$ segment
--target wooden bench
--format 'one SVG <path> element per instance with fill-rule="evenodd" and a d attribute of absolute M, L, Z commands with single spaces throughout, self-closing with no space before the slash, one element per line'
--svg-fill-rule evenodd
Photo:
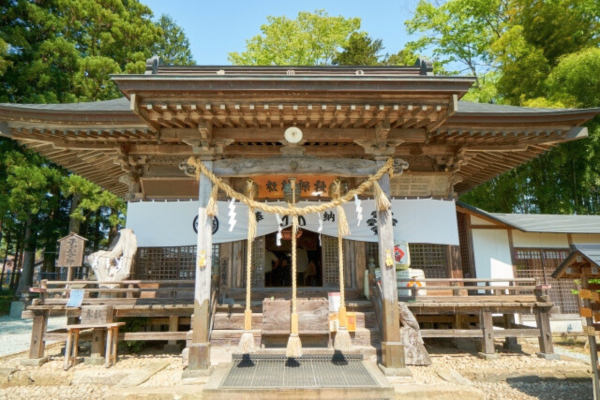
<path fill-rule="evenodd" d="M 117 359 L 118 329 L 126 323 L 122 322 L 112 322 L 113 314 L 112 306 L 83 306 L 81 310 L 81 324 L 67 325 L 67 336 L 65 352 L 64 371 L 77 363 L 77 356 L 80 332 L 91 329 L 93 332 L 92 336 L 97 337 L 104 338 L 104 330 L 106 330 L 106 340 L 100 340 L 100 346 L 104 342 L 105 350 L 105 367 L 109 367 L 115 363 Z"/>
<path fill-rule="evenodd" d="M 329 349 L 332 342 L 329 327 L 329 303 L 327 299 L 303 299 L 297 299 L 297 310 L 299 322 L 299 336 L 326 336 Z M 264 299 L 263 306 L 262 335 L 282 336 L 291 334 L 291 301 L 282 299 Z"/>

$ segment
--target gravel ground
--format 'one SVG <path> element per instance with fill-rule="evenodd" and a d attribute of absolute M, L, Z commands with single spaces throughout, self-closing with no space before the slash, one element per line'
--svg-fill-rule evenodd
<path fill-rule="evenodd" d="M 0 317 L 0 357 L 28 350 L 30 345 L 31 335 L 33 320 L 29 319 L 12 318 L 7 316 Z M 63 328 L 66 326 L 67 317 L 50 317 L 48 324 L 48 330 Z M 51 341 L 46 344 L 52 343 Z"/>
<path fill-rule="evenodd" d="M 471 386 L 481 391 L 486 399 L 540 399 L 544 400 L 561 399 L 572 399 L 583 400 L 592 399 L 592 386 L 591 379 L 581 379 L 581 371 L 586 374 L 590 367 L 578 360 L 569 360 L 551 361 L 538 358 L 534 353 L 535 349 L 518 354 L 502 354 L 499 360 L 488 361 L 478 358 L 475 354 L 463 353 L 451 348 L 431 348 L 433 365 L 429 367 L 411 367 L 414 382 L 405 384 L 436 386 L 461 386 L 442 379 L 437 371 L 451 369 L 472 380 Z M 20 366 L 16 357 L 7 357 L 0 359 L 0 370 L 6 367 L 16 369 L 23 376 L 31 376 L 36 373 L 40 374 L 35 386 L 25 380 L 26 386 L 0 386 L 0 400 L 9 399 L 102 399 L 116 389 L 111 386 L 111 378 L 120 375 L 125 376 L 151 363 L 166 361 L 170 364 L 138 387 L 146 389 L 156 387 L 173 387 L 173 394 L 176 399 L 177 386 L 182 384 L 181 379 L 183 368 L 180 355 L 163 355 L 159 349 L 147 351 L 140 355 L 121 355 L 116 365 L 109 369 L 99 366 L 88 366 L 81 363 L 65 372 L 61 369 L 63 359 L 60 355 L 60 346 L 52 346 L 47 352 L 51 360 L 40 367 L 26 367 Z M 522 379 L 504 379 L 498 382 L 490 382 L 489 376 L 500 375 L 522 370 L 527 375 L 535 376 L 537 372 L 551 378 L 536 382 Z M 566 371 L 580 371 L 579 379 L 553 379 L 552 376 L 560 377 Z M 227 351 L 215 348 L 214 356 L 221 362 L 228 355 Z M 486 375 L 486 381 L 479 381 L 473 377 Z M 84 380 L 77 384 L 77 377 L 88 376 Z M 50 377 L 50 381 L 44 381 L 43 376 Z M 96 380 L 90 382 L 90 376 Z M 47 384 L 55 386 L 37 386 Z"/>

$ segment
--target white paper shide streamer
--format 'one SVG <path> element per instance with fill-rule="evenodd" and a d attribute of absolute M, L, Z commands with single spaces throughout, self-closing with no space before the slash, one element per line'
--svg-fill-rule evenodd
<path fill-rule="evenodd" d="M 235 198 L 232 198 L 228 205 L 229 210 L 228 214 L 229 218 L 229 232 L 232 232 L 237 222 L 236 217 L 237 215 L 235 211 L 236 207 L 234 203 L 235 203 Z"/>
<path fill-rule="evenodd" d="M 356 209 L 357 217 L 357 227 L 359 227 L 361 222 L 363 218 L 363 213 L 362 202 L 358 197 L 357 195 L 354 195 Z"/>
<path fill-rule="evenodd" d="M 323 222 L 320 212 L 317 213 L 318 217 L 318 221 L 319 225 L 318 229 L 319 239 L 319 245 L 322 245 L 321 238 L 322 240 Z"/>
<path fill-rule="evenodd" d="M 275 215 L 278 225 L 278 229 L 276 237 L 276 242 L 278 247 L 282 246 L 281 245 L 282 235 L 282 229 L 283 229 L 282 225 L 283 225 L 281 216 L 280 215 L 276 213 Z"/>

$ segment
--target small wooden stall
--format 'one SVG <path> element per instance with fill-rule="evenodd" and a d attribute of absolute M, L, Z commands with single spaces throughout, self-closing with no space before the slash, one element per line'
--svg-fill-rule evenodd
<path fill-rule="evenodd" d="M 597 282 L 600 280 L 600 245 L 596 244 L 575 244 L 571 246 L 571 252 L 562 264 L 553 272 L 552 277 L 558 279 L 571 279 L 580 281 L 580 287 L 578 295 L 580 302 L 580 316 L 585 318 L 586 324 L 584 328 L 584 333 L 588 336 L 591 358 L 591 363 L 594 375 L 593 382 L 594 400 L 600 399 L 600 390 L 598 360 L 597 332 L 600 331 L 600 283 Z M 596 280 L 592 284 L 591 280 Z"/>

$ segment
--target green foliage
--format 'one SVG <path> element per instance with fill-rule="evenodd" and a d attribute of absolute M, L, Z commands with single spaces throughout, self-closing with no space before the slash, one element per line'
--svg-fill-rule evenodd
<path fill-rule="evenodd" d="M 147 326 L 148 322 L 148 318 L 144 317 L 135 317 L 131 318 L 124 318 L 123 320 L 126 324 L 118 329 L 122 332 L 140 332 Z M 138 353 L 144 349 L 146 345 L 146 341 L 120 341 L 118 344 L 121 350 L 130 352 L 131 353 Z"/>
<path fill-rule="evenodd" d="M 330 64 L 342 48 L 346 46 L 352 33 L 357 32 L 360 27 L 360 18 L 330 17 L 324 10 L 317 10 L 313 13 L 307 12 L 300 12 L 294 21 L 284 16 L 279 17 L 267 16 L 268 24 L 261 26 L 261 34 L 246 41 L 246 50 L 241 53 L 234 52 L 229 54 L 229 61 L 236 65 L 317 65 Z"/>
<path fill-rule="evenodd" d="M 409 33 L 422 32 L 423 36 L 407 45 L 407 50 L 415 52 L 431 52 L 447 68 L 468 69 L 477 78 L 477 82 L 463 100 L 544 108 L 595 107 L 600 106 L 600 78 L 597 72 L 600 67 L 600 4 L 595 0 L 449 0 L 443 3 L 419 0 L 414 17 L 406 23 Z M 600 214 L 600 168 L 597 161 L 600 157 L 600 132 L 597 121 L 588 124 L 590 139 L 563 144 L 532 161 L 489 182 L 462 196 L 462 200 L 491 211 L 513 212 Z"/>
<path fill-rule="evenodd" d="M 35 103 L 58 103 L 106 100 L 122 96 L 110 78 L 111 73 L 144 73 L 146 60 L 154 53 L 179 62 L 188 63 L 192 61 L 188 41 L 183 32 L 170 18 L 164 17 L 155 22 L 150 9 L 136 0 L 8 0 L 0 3 L 0 102 Z M 123 225 L 125 202 L 96 185 L 59 167 L 8 139 L 0 138 L 0 248 L 7 249 L 7 238 L 11 239 L 11 253 L 15 250 L 17 242 L 22 244 L 26 225 L 35 233 L 33 243 L 44 252 L 44 270 L 53 271 L 57 240 L 67 234 L 71 220 L 81 221 L 79 234 L 89 237 L 88 245 L 93 249 L 108 243 L 109 232 L 114 233 L 118 226 Z M 74 196 L 82 201 L 73 202 Z"/>
<path fill-rule="evenodd" d="M 143 73 L 146 59 L 155 54 L 164 56 L 168 60 L 192 62 L 189 44 L 182 30 L 169 18 L 164 16 L 157 22 L 152 21 L 152 11 L 137 0 L 52 0 L 46 1 L 8 0 L 0 4 L 0 13 L 3 17 L 0 32 L 0 72 L 4 71 L 4 78 L 0 83 L 0 102 L 48 103 L 103 100 L 122 96 L 108 76 L 113 73 Z"/>
<path fill-rule="evenodd" d="M 372 39 L 364 32 L 353 32 L 350 37 L 347 44 L 344 46 L 343 51 L 334 58 L 332 64 L 335 65 L 355 65 L 372 66 L 380 64 L 381 52 L 384 48 L 381 39 Z"/>
<path fill-rule="evenodd" d="M 189 42 L 182 28 L 178 26 L 170 16 L 166 15 L 162 15 L 156 25 L 161 29 L 162 33 L 159 40 L 155 45 L 154 50 L 154 54 L 160 54 L 165 64 L 180 65 L 194 65 L 195 63 L 192 57 L 191 51 L 189 48 Z"/>
<path fill-rule="evenodd" d="M 0 296 L 0 316 L 9 315 L 10 311 L 11 304 L 15 297 L 11 294 L 3 294 L 1 295 Z"/>

